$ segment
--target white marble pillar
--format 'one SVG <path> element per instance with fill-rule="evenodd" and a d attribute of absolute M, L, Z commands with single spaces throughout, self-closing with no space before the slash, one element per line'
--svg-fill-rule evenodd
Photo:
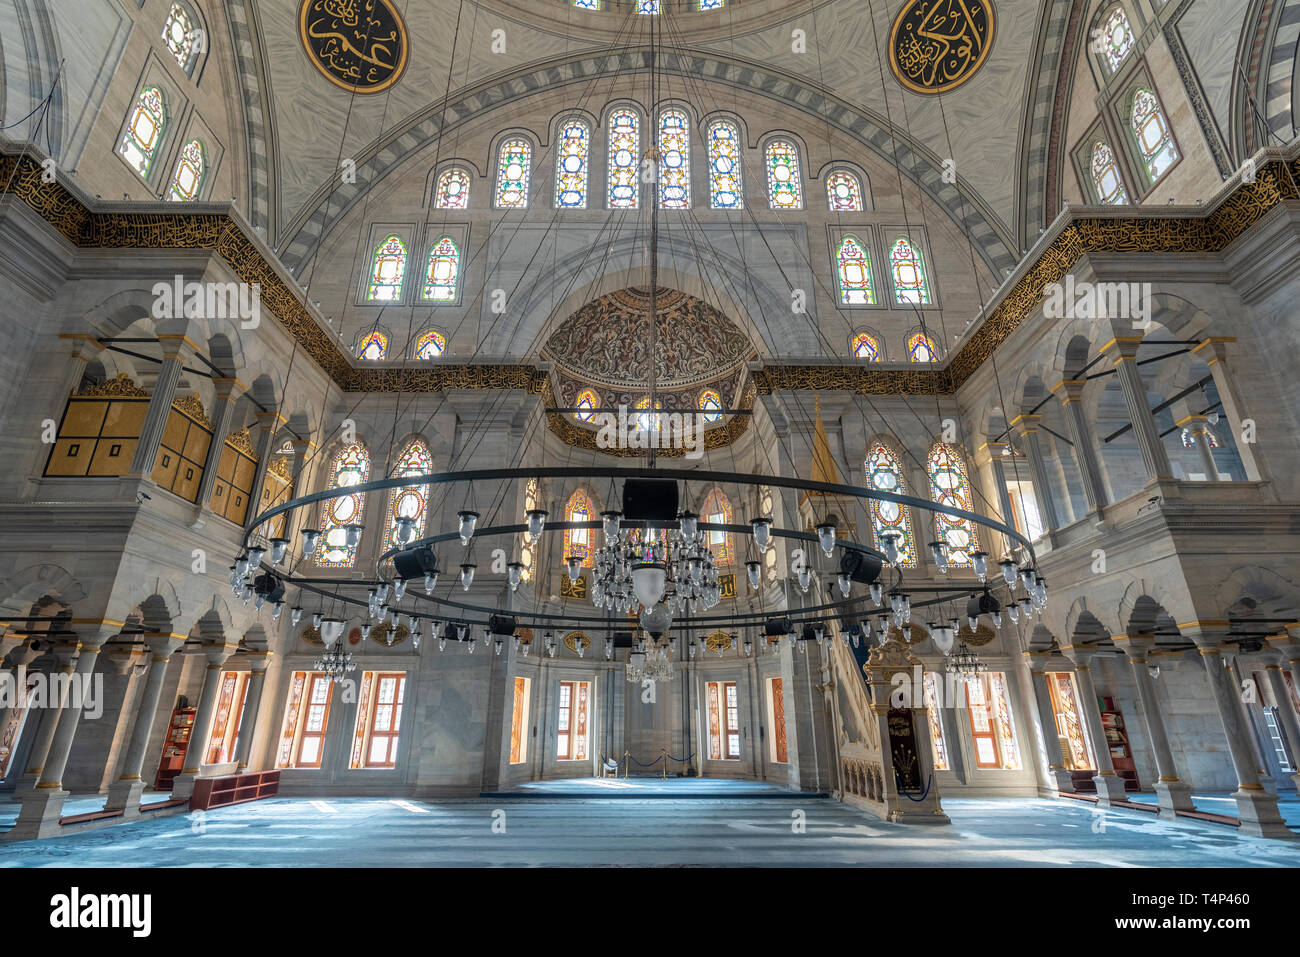
<path fill-rule="evenodd" d="M 139 817 L 144 785 L 141 775 L 171 657 L 184 644 L 185 636 L 173 633 L 148 633 L 143 637 L 150 651 L 150 662 L 145 685 L 138 701 L 130 738 L 117 782 L 110 786 L 104 810 L 121 810 L 126 820 Z"/>
<path fill-rule="evenodd" d="M 130 475 L 149 479 L 153 473 L 161 442 L 182 372 L 186 355 L 192 354 L 195 349 L 194 344 L 185 336 L 160 336 L 159 340 L 164 356 L 150 399 L 130 468 Z"/>
<path fill-rule="evenodd" d="M 1044 747 L 1048 761 L 1048 774 L 1058 793 L 1074 793 L 1075 789 L 1071 773 L 1065 766 L 1064 755 L 1062 751 L 1045 671 L 1040 670 L 1043 665 L 1030 653 L 1031 667 L 1031 680 L 1035 705 Z"/>
<path fill-rule="evenodd" d="M 1192 349 L 1192 354 L 1204 359 L 1209 366 L 1215 385 L 1233 434 L 1238 453 L 1248 480 L 1257 483 L 1265 478 L 1255 455 L 1253 444 L 1242 441 L 1244 419 L 1248 417 L 1234 380 L 1226 365 L 1226 346 L 1236 341 L 1232 338 L 1212 337 L 1205 339 Z"/>
<path fill-rule="evenodd" d="M 1158 779 L 1154 786 L 1159 805 L 1159 813 L 1162 818 L 1175 820 L 1177 810 L 1194 810 L 1190 786 L 1179 779 L 1156 693 L 1155 685 L 1149 669 L 1148 655 L 1154 640 L 1149 636 L 1115 636 L 1114 642 L 1122 648 L 1128 658 L 1136 687 L 1151 750 L 1157 767 Z"/>
<path fill-rule="evenodd" d="M 239 396 L 238 390 L 239 382 L 236 378 L 217 377 L 212 380 L 216 394 L 213 412 L 213 431 L 196 500 L 197 507 L 203 511 L 210 511 L 209 502 L 218 474 L 220 463 L 231 428 L 231 424 L 234 408 Z"/>
<path fill-rule="evenodd" d="M 15 796 L 22 796 L 32 791 L 41 778 L 71 683 L 75 660 L 79 650 L 79 643 L 73 639 L 55 644 L 51 652 L 56 661 L 48 676 L 52 698 L 46 700 L 42 709 L 35 736 L 27 757 L 27 766 L 15 789 Z"/>
<path fill-rule="evenodd" d="M 1052 390 L 1060 398 L 1070 437 L 1086 503 L 1090 514 L 1099 512 L 1105 508 L 1109 500 L 1101 474 L 1097 449 L 1091 428 L 1084 413 L 1083 394 L 1086 380 L 1065 379 Z"/>
<path fill-rule="evenodd" d="M 1048 476 L 1044 454 L 1038 429 L 1043 416 L 1036 414 L 1020 414 L 1014 418 L 1010 424 L 1021 438 L 1023 447 L 1030 463 L 1033 479 L 1034 491 L 1038 501 L 1041 515 L 1048 530 L 1054 531 L 1060 528 L 1061 524 Z"/>
<path fill-rule="evenodd" d="M 251 667 L 244 699 L 243 714 L 235 756 L 238 774 L 249 771 L 249 760 L 256 731 L 265 683 L 266 670 L 269 663 L 269 652 L 253 653 L 249 652 Z"/>
<path fill-rule="evenodd" d="M 1172 481 L 1172 469 L 1149 403 L 1146 387 L 1142 381 L 1136 358 L 1142 340 L 1138 337 L 1117 337 L 1104 347 L 1102 351 L 1113 358 L 1116 375 L 1120 383 L 1133 430 L 1148 478 L 1148 484 Z"/>
<path fill-rule="evenodd" d="M 1080 646 L 1071 646 L 1062 650 L 1075 661 L 1075 681 L 1081 713 L 1093 752 L 1094 767 L 1097 772 L 1093 779 L 1096 786 L 1099 803 L 1109 805 L 1112 801 L 1125 800 L 1125 788 L 1123 780 L 1116 774 L 1098 704 L 1098 697 L 1095 685 L 1093 667 L 1098 654 L 1095 648 Z"/>
<path fill-rule="evenodd" d="M 205 756 L 212 722 L 214 718 L 222 668 L 226 660 L 237 650 L 235 645 L 219 643 L 203 645 L 203 652 L 207 659 L 207 664 L 204 679 L 190 739 L 181 773 L 174 780 L 172 794 L 174 800 L 188 799 L 193 793 L 195 781 Z"/>

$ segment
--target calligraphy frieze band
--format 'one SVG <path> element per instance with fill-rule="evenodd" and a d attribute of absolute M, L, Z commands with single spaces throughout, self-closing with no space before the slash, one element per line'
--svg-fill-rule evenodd
<path fill-rule="evenodd" d="M 913 0 L 904 6 L 894 22 L 889 42 L 890 66 L 895 76 L 904 87 L 919 94 L 934 95 L 954 90 L 969 81 L 985 62 L 993 46 L 995 31 L 995 14 L 991 0 Z"/>
<path fill-rule="evenodd" d="M 351 92 L 370 94 L 383 92 L 399 80 L 405 68 L 409 51 L 409 41 L 405 25 L 391 0 L 303 0 L 299 17 L 300 38 L 309 58 L 319 71 L 332 83 Z"/>

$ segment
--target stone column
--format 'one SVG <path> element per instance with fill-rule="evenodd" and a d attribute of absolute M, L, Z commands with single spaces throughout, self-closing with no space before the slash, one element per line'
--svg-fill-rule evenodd
<path fill-rule="evenodd" d="M 213 382 L 216 394 L 216 399 L 213 411 L 213 432 L 196 501 L 198 508 L 204 511 L 210 511 L 209 506 L 210 497 L 218 475 L 218 470 L 225 446 L 225 442 L 231 430 L 230 425 L 234 408 L 238 398 L 237 388 L 240 384 L 236 378 L 213 378 Z"/>
<path fill-rule="evenodd" d="M 4 836 L 6 840 L 25 840 L 54 836 L 60 832 L 60 816 L 69 792 L 62 789 L 62 779 L 81 718 L 85 691 L 89 688 L 102 645 L 120 630 L 122 623 L 105 621 L 91 625 L 78 642 L 79 653 L 75 669 L 68 674 L 69 680 L 60 696 L 57 727 L 53 735 L 35 788 L 24 795 L 18 819 L 13 829 Z"/>
<path fill-rule="evenodd" d="M 1264 477 L 1255 456 L 1253 445 L 1240 439 L 1243 433 L 1242 420 L 1247 417 L 1233 378 L 1226 368 L 1226 344 L 1237 341 L 1232 338 L 1206 338 L 1192 350 L 1192 354 L 1203 358 L 1208 364 L 1225 413 L 1232 430 L 1238 453 L 1248 480 L 1254 482 L 1262 481 Z"/>
<path fill-rule="evenodd" d="M 250 653 L 250 672 L 244 698 L 243 715 L 234 759 L 237 763 L 237 773 L 243 773 L 249 769 L 249 759 L 254 739 L 265 681 L 266 670 L 269 663 L 269 652 Z"/>
<path fill-rule="evenodd" d="M 1176 423 L 1177 426 L 1187 428 L 1193 438 L 1201 464 L 1206 473 L 1206 481 L 1212 482 L 1219 481 L 1219 473 L 1214 458 L 1208 430 L 1208 423 L 1205 415 L 1193 414 L 1185 417 Z"/>
<path fill-rule="evenodd" d="M 1180 780 L 1177 773 L 1156 694 L 1154 681 L 1150 673 L 1147 655 L 1155 642 L 1150 636 L 1114 636 L 1113 640 L 1119 645 L 1128 657 L 1159 778 L 1154 787 L 1158 800 L 1160 817 L 1170 820 L 1175 819 L 1177 810 L 1194 810 L 1190 786 Z"/>
<path fill-rule="evenodd" d="M 28 755 L 26 768 L 15 789 L 15 796 L 22 796 L 33 791 L 41 778 L 71 683 L 75 660 L 80 644 L 74 640 L 60 641 L 51 649 L 56 662 L 49 674 L 49 682 L 52 699 L 47 695 L 34 740 Z"/>
<path fill-rule="evenodd" d="M 1067 426 L 1073 446 L 1074 454 L 1090 516 L 1103 510 L 1109 501 L 1101 473 L 1096 444 L 1083 409 L 1083 392 L 1087 381 L 1083 380 L 1064 379 L 1052 390 L 1061 399 Z"/>
<path fill-rule="evenodd" d="M 1279 813 L 1276 796 L 1268 793 L 1261 784 L 1255 759 L 1246 736 L 1247 731 L 1239 704 L 1240 692 L 1229 675 L 1222 652 L 1223 632 L 1183 631 L 1195 642 L 1204 662 L 1226 737 L 1231 759 L 1239 781 L 1238 789 L 1233 795 L 1238 807 L 1242 833 L 1265 837 L 1293 837 Z M 1221 625 L 1226 631 L 1227 621 Z"/>
<path fill-rule="evenodd" d="M 1038 425 L 1043 416 L 1035 414 L 1020 414 L 1014 418 L 1010 424 L 1022 438 L 1025 451 L 1031 466 L 1034 488 L 1044 522 L 1048 529 L 1054 531 L 1061 526 L 1048 478 L 1045 461 L 1038 433 Z"/>
<path fill-rule="evenodd" d="M 1300 762 L 1300 724 L 1286 684 L 1281 664 L 1275 661 L 1265 666 L 1265 676 L 1274 699 L 1277 703 L 1277 713 L 1291 747 L 1293 762 Z M 1300 773 L 1294 773 L 1291 779 L 1298 792 L 1300 792 Z"/>
<path fill-rule="evenodd" d="M 978 451 L 976 457 L 977 466 L 982 464 L 981 460 L 986 456 L 991 473 L 1002 516 L 1003 523 L 1013 528 L 1017 526 L 1013 507 L 1008 490 L 1003 458 L 1009 446 L 1004 443 L 990 442 L 984 444 Z M 1003 535 L 1006 552 L 1012 552 L 1015 544 Z"/>
<path fill-rule="evenodd" d="M 1097 656 L 1096 649 L 1088 647 L 1070 646 L 1063 649 L 1075 662 L 1075 681 L 1082 717 L 1092 746 L 1094 765 L 1097 772 L 1093 779 L 1097 789 L 1099 804 L 1108 805 L 1114 801 L 1125 800 L 1125 789 L 1123 780 L 1116 774 L 1098 704 L 1098 698 L 1093 678 L 1092 666 Z"/>
<path fill-rule="evenodd" d="M 164 357 L 149 403 L 129 472 L 135 477 L 148 478 L 152 476 L 161 441 L 183 369 L 184 356 L 197 348 L 186 336 L 158 336 Z"/>
<path fill-rule="evenodd" d="M 188 800 L 194 791 L 194 784 L 205 755 L 212 722 L 214 717 L 222 667 L 227 659 L 237 650 L 235 645 L 221 643 L 204 645 L 203 650 L 208 662 L 193 726 L 181 773 L 175 778 L 172 793 L 173 800 Z"/>
<path fill-rule="evenodd" d="M 8 631 L 9 623 L 4 621 L 0 626 L 0 691 L 4 690 L 6 685 L 9 685 L 9 692 L 16 696 L 19 691 L 19 677 L 15 669 L 5 668 L 4 663 L 9 653 L 24 643 L 27 638 L 23 635 Z M 9 707 L 4 704 L 4 699 L 0 699 L 0 728 L 3 728 Z"/>
<path fill-rule="evenodd" d="M 1047 675 L 1043 670 L 1042 655 L 1025 652 L 1030 661 L 1032 686 L 1043 742 L 1049 763 L 1049 776 L 1053 779 L 1057 792 L 1074 793 L 1075 789 L 1071 773 L 1066 767 L 1057 729 L 1054 710 L 1051 704 L 1050 691 L 1047 684 Z"/>
<path fill-rule="evenodd" d="M 105 346 L 88 334 L 60 334 L 59 338 L 71 342 L 71 359 L 65 367 L 65 386 L 61 393 L 65 399 L 76 392 L 84 376 L 88 362 L 104 351 Z"/>
<path fill-rule="evenodd" d="M 1115 372 L 1121 385 L 1132 426 L 1148 477 L 1148 484 L 1171 482 L 1172 470 L 1150 406 L 1146 388 L 1142 381 L 1136 358 L 1141 337 L 1117 337 L 1104 346 L 1102 352 L 1111 356 L 1115 364 Z"/>
<path fill-rule="evenodd" d="M 256 425 L 250 428 L 250 437 L 258 460 L 250 495 L 248 506 L 247 520 L 251 520 L 263 511 L 262 500 L 267 470 L 273 450 L 272 445 L 275 430 L 283 420 L 275 411 L 260 411 L 255 414 Z M 286 535 L 292 540 L 296 542 L 296 536 Z"/>
<path fill-rule="evenodd" d="M 126 819 L 134 819 L 140 816 L 140 804 L 144 786 L 141 775 L 171 657 L 184 643 L 186 636 L 172 633 L 150 633 L 143 637 L 149 648 L 151 660 L 145 686 L 139 699 L 127 749 L 118 780 L 110 786 L 104 810 L 121 810 Z"/>

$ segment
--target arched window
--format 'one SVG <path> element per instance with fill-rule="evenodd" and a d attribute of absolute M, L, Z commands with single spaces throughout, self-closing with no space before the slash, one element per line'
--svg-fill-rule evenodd
<path fill-rule="evenodd" d="M 527 582 L 532 580 L 534 568 L 533 540 L 526 530 L 521 534 L 520 563 L 524 566 L 521 575 L 523 581 Z M 539 508 L 540 494 L 540 487 L 537 479 L 530 479 L 526 486 L 523 501 L 523 513 Z"/>
<path fill-rule="evenodd" d="M 769 142 L 766 148 L 766 160 L 770 208 L 776 210 L 797 210 L 803 208 L 803 201 L 798 150 L 793 142 L 783 139 L 777 139 Z"/>
<path fill-rule="evenodd" d="M 971 512 L 971 493 L 965 465 L 959 452 L 953 446 L 937 441 L 931 448 L 927 461 L 927 470 L 931 486 L 931 498 L 938 504 Z M 970 565 L 970 554 L 979 547 L 973 524 L 967 519 L 936 513 L 935 519 L 937 540 L 946 545 L 947 562 L 949 566 L 964 567 Z"/>
<path fill-rule="evenodd" d="M 580 392 L 575 402 L 575 408 L 574 417 L 579 421 L 592 424 L 596 419 L 596 411 L 601 403 L 598 396 L 592 389 L 586 389 Z"/>
<path fill-rule="evenodd" d="M 715 488 L 710 491 L 701 507 L 700 521 L 713 524 L 731 524 L 733 520 L 733 512 L 728 500 L 719 488 Z M 734 534 L 728 532 L 710 529 L 705 534 L 706 545 L 713 551 L 715 566 L 724 566 L 733 564 L 735 560 Z"/>
<path fill-rule="evenodd" d="M 682 110 L 670 109 L 662 112 L 659 118 L 658 147 L 660 155 L 659 184 L 659 201 L 661 209 L 680 209 L 690 207 L 689 119 Z"/>
<path fill-rule="evenodd" d="M 444 354 L 446 347 L 446 340 L 443 334 L 436 330 L 427 330 L 417 340 L 414 352 L 415 358 L 421 360 L 437 358 Z"/>
<path fill-rule="evenodd" d="M 1100 31 L 1100 36 L 1096 38 L 1110 70 L 1113 74 L 1132 50 L 1134 45 L 1134 36 L 1130 22 L 1123 8 L 1117 5 L 1108 14 Z"/>
<path fill-rule="evenodd" d="M 398 516 L 415 519 L 413 541 L 418 540 L 423 534 L 430 485 L 401 486 L 391 492 L 389 504 L 388 527 L 385 539 L 385 550 L 399 546 L 395 536 Z M 418 438 L 408 443 L 392 469 L 390 477 L 410 477 L 432 473 L 432 457 L 426 444 Z"/>
<path fill-rule="evenodd" d="M 206 169 L 205 155 L 202 143 L 197 139 L 189 141 L 183 149 L 170 185 L 169 200 L 188 202 L 196 199 L 202 186 Z"/>
<path fill-rule="evenodd" d="M 435 207 L 439 209 L 468 209 L 471 182 L 469 171 L 461 166 L 454 166 L 443 171 L 438 178 L 435 194 Z"/>
<path fill-rule="evenodd" d="M 594 549 L 591 545 L 593 528 L 571 528 L 564 531 L 564 558 L 577 555 L 583 559 L 581 567 L 590 568 L 594 566 Z M 565 515 L 565 522 L 585 522 L 597 520 L 597 513 L 588 494 L 582 489 L 577 489 L 566 504 Z"/>
<path fill-rule="evenodd" d="M 899 237 L 890 251 L 890 263 L 893 276 L 896 300 L 897 304 L 928 305 L 932 301 L 921 252 L 907 237 Z"/>
<path fill-rule="evenodd" d="M 357 546 L 347 544 L 347 535 L 344 526 L 361 524 L 364 511 L 365 493 L 353 493 L 328 500 L 322 503 L 323 512 L 320 529 L 321 535 L 315 555 L 316 564 L 325 567 L 352 567 L 355 563 Z M 331 463 L 328 486 L 329 491 L 349 488 L 369 481 L 370 459 L 364 446 L 360 442 L 340 448 Z"/>
<path fill-rule="evenodd" d="M 705 422 L 712 423 L 720 421 L 722 417 L 722 400 L 720 394 L 715 390 L 707 389 L 701 392 L 698 402 L 699 409 L 703 413 L 702 417 Z"/>
<path fill-rule="evenodd" d="M 851 356 L 856 359 L 875 362 L 880 360 L 880 354 L 879 343 L 875 337 L 867 333 L 857 333 L 851 341 Z"/>
<path fill-rule="evenodd" d="M 142 178 L 147 176 L 167 123 L 165 100 L 162 91 L 156 87 L 147 87 L 141 91 L 119 148 L 120 153 Z"/>
<path fill-rule="evenodd" d="M 1153 183 L 1159 180 L 1172 166 L 1178 158 L 1178 152 L 1162 110 L 1154 93 L 1144 88 L 1135 93 L 1133 104 L 1131 126 L 1136 136 L 1145 166 Z"/>
<path fill-rule="evenodd" d="M 586 209 L 587 201 L 590 142 L 590 130 L 586 122 L 580 119 L 570 119 L 562 125 L 557 149 L 558 157 L 556 165 L 556 207 L 563 209 Z"/>
<path fill-rule="evenodd" d="M 532 146 L 527 140 L 521 137 L 515 137 L 502 142 L 499 151 L 496 197 L 497 208 L 506 209 L 525 209 L 528 204 L 528 192 L 530 179 Z"/>
<path fill-rule="evenodd" d="M 619 109 L 610 114 L 608 125 L 608 176 L 609 208 L 634 209 L 638 207 L 640 138 L 638 114 L 628 109 Z"/>
<path fill-rule="evenodd" d="M 357 342 L 356 353 L 358 358 L 368 360 L 381 360 L 386 357 L 388 345 L 388 338 L 383 332 L 376 330 L 366 335 Z"/>
<path fill-rule="evenodd" d="M 662 424 L 660 415 L 656 414 L 652 416 L 650 410 L 650 397 L 644 397 L 636 403 L 635 408 L 638 414 L 635 415 L 633 421 L 637 430 L 648 432 L 653 428 L 657 431 Z M 654 407 L 656 413 L 662 409 L 662 404 L 656 400 Z"/>
<path fill-rule="evenodd" d="M 601 10 L 601 0 L 573 0 L 574 7 L 591 10 Z"/>
<path fill-rule="evenodd" d="M 385 238 L 375 250 L 370 281 L 368 285 L 367 301 L 396 302 L 401 298 L 407 259 L 407 249 L 401 238 L 394 234 Z"/>
<path fill-rule="evenodd" d="M 724 8 L 726 0 L 699 0 L 697 8 L 701 11 L 709 11 Z"/>
<path fill-rule="evenodd" d="M 656 15 L 661 13 L 662 5 L 662 0 L 636 0 L 636 9 L 638 14 L 649 14 Z"/>
<path fill-rule="evenodd" d="M 1123 205 L 1130 201 L 1123 183 L 1111 148 L 1106 143 L 1098 141 L 1095 145 L 1091 161 L 1091 175 L 1098 199 L 1105 204 Z"/>
<path fill-rule="evenodd" d="M 742 176 L 740 157 L 740 136 L 738 127 L 729 120 L 717 120 L 709 126 L 707 135 L 709 159 L 710 206 L 714 209 L 736 209 L 743 207 Z"/>
<path fill-rule="evenodd" d="M 845 236 L 839 246 L 836 254 L 841 304 L 846 305 L 860 305 L 875 304 L 876 300 L 872 282 L 871 267 L 869 257 L 865 248 L 854 236 Z"/>
<path fill-rule="evenodd" d="M 907 342 L 907 349 L 909 361 L 923 363 L 930 363 L 938 360 L 938 352 L 934 342 L 928 335 L 922 332 L 917 332 L 909 336 Z"/>
<path fill-rule="evenodd" d="M 916 567 L 916 549 L 908 508 L 897 503 L 872 499 L 869 508 L 877 549 L 882 548 L 884 533 L 898 533 L 897 545 L 901 564 L 906 567 Z M 899 457 L 889 445 L 879 441 L 873 443 L 869 449 L 864 464 L 867 486 L 881 492 L 902 495 L 908 495 Z"/>
<path fill-rule="evenodd" d="M 827 175 L 826 182 L 828 209 L 833 212 L 864 212 L 863 192 L 857 175 L 847 170 L 836 170 Z"/>
<path fill-rule="evenodd" d="M 447 303 L 453 303 L 457 300 L 460 259 L 460 253 L 454 241 L 447 235 L 438 240 L 430 252 L 423 293 L 423 298 L 428 301 Z"/>
<path fill-rule="evenodd" d="M 173 3 L 164 24 L 161 36 L 167 47 L 183 70 L 189 75 L 199 50 L 196 43 L 199 33 L 189 11 L 179 3 Z"/>

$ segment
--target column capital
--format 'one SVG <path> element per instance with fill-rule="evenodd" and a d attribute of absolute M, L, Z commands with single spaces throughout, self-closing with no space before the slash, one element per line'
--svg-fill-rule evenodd
<path fill-rule="evenodd" d="M 209 670 L 221 667 L 238 649 L 237 644 L 211 643 L 202 645 L 201 650 L 208 660 Z"/>
<path fill-rule="evenodd" d="M 26 636 L 15 632 L 8 631 L 8 626 L 6 623 L 4 633 L 0 635 L 0 663 L 4 660 L 10 652 L 26 642 Z"/>
<path fill-rule="evenodd" d="M 1191 353 L 1198 356 L 1211 365 L 1218 361 L 1226 360 L 1226 345 L 1237 341 L 1236 337 L 1207 337 L 1192 349 Z"/>
<path fill-rule="evenodd" d="M 1134 359 L 1143 340 L 1142 336 L 1116 336 L 1102 346 L 1097 352 L 1101 355 L 1109 355 L 1117 362 Z"/>
<path fill-rule="evenodd" d="M 85 333 L 61 333 L 58 337 L 69 342 L 72 356 L 77 359 L 89 361 L 105 350 L 106 346 L 95 337 Z"/>
<path fill-rule="evenodd" d="M 1271 636 L 1266 639 L 1270 647 L 1274 648 L 1287 660 L 1291 662 L 1300 662 L 1300 638 L 1287 633 L 1277 635 Z"/>
<path fill-rule="evenodd" d="M 1083 645 L 1067 644 L 1061 646 L 1062 653 L 1072 660 L 1077 668 L 1081 670 L 1090 670 L 1094 660 L 1102 654 L 1102 650 L 1094 645 Z"/>
<path fill-rule="evenodd" d="M 187 639 L 186 635 L 176 633 L 160 632 L 146 632 L 143 636 L 145 642 L 153 656 L 154 660 L 168 660 L 178 649 L 182 647 Z"/>
<path fill-rule="evenodd" d="M 1082 400 L 1084 390 L 1088 380 L 1064 378 L 1049 390 L 1056 395 L 1065 405 Z"/>
<path fill-rule="evenodd" d="M 1111 639 L 1114 644 L 1123 651 L 1130 661 L 1144 663 L 1147 659 L 1148 654 L 1154 649 L 1155 641 L 1154 635 L 1140 635 L 1112 635 Z"/>
<path fill-rule="evenodd" d="M 1025 413 L 1020 413 L 1009 423 L 1010 427 L 1016 430 L 1021 435 L 1028 435 L 1036 432 L 1038 428 L 1038 424 L 1043 418 L 1041 414 Z"/>
<path fill-rule="evenodd" d="M 217 400 L 235 401 L 241 393 L 247 391 L 247 386 L 236 377 L 213 377 L 211 380 L 213 384 Z"/>
<path fill-rule="evenodd" d="M 180 333 L 161 333 L 157 337 L 163 353 L 164 359 L 174 359 L 181 360 L 201 353 L 203 348 L 186 334 Z"/>

